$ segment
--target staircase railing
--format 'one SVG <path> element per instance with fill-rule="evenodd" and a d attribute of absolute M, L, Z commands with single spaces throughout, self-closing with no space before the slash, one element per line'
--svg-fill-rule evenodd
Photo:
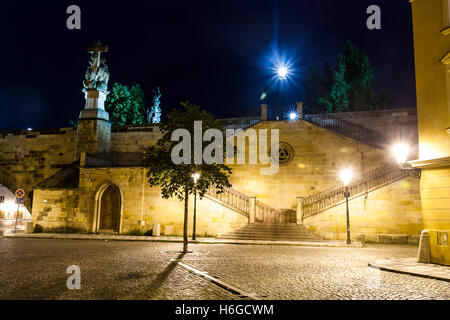
<path fill-rule="evenodd" d="M 213 185 L 207 190 L 206 196 L 214 199 L 218 201 L 222 204 L 235 210 L 248 217 L 249 216 L 250 202 L 250 198 L 246 195 L 233 189 L 229 188 L 224 188 L 222 193 L 217 193 L 219 190 Z"/>
<path fill-rule="evenodd" d="M 389 144 L 388 138 L 384 135 L 376 131 L 348 121 L 342 119 L 336 118 L 331 115 L 327 114 L 304 114 L 303 119 L 311 123 L 332 131 L 339 134 L 352 138 L 366 144 L 380 148 L 386 148 Z"/>
<path fill-rule="evenodd" d="M 363 175 L 358 179 L 349 184 L 348 188 L 352 199 L 360 196 L 385 185 L 408 176 L 420 176 L 420 169 L 402 169 L 397 166 L 399 165 L 387 165 L 373 170 Z M 345 186 L 338 186 L 323 191 L 305 198 L 302 205 L 303 213 L 303 218 L 309 217 L 339 204 L 345 200 Z"/>
<path fill-rule="evenodd" d="M 274 223 L 280 223 L 284 222 L 283 218 L 285 218 L 285 217 L 281 215 L 281 211 L 277 209 L 271 207 L 257 200 L 255 202 L 255 222 Z"/>
<path fill-rule="evenodd" d="M 205 196 L 218 202 L 225 206 L 230 208 L 248 217 L 252 214 L 254 214 L 255 222 L 274 223 L 282 223 L 286 217 L 281 212 L 281 211 L 263 203 L 240 192 L 230 188 L 224 188 L 222 193 L 217 193 L 218 189 L 214 186 L 211 186 L 208 190 Z"/>

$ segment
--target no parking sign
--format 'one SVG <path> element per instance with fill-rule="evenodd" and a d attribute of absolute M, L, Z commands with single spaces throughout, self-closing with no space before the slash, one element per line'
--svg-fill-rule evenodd
<path fill-rule="evenodd" d="M 19 198 L 23 198 L 25 194 L 25 191 L 22 189 L 17 189 L 15 193 L 16 197 Z"/>

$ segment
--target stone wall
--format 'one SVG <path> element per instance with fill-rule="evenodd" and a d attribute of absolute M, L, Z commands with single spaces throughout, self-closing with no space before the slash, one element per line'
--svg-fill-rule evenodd
<path fill-rule="evenodd" d="M 32 217 L 33 225 L 39 224 L 40 225 L 47 229 L 66 227 L 80 229 L 84 229 L 89 218 L 81 213 L 78 208 L 79 202 L 79 191 L 76 189 L 69 189 L 49 190 L 35 189 L 33 199 L 33 208 Z"/>
<path fill-rule="evenodd" d="M 74 160 L 75 132 L 74 128 L 61 128 L 52 130 L 35 130 L 31 131 L 25 130 L 0 134 L 0 178 L 0 182 L 13 192 L 18 188 L 23 188 L 26 192 L 25 198 L 27 207 L 30 209 L 32 189 L 36 184 L 49 177 L 66 165 L 71 164 Z"/>
<path fill-rule="evenodd" d="M 36 190 L 33 211 L 33 222 L 38 223 L 47 228 L 52 227 L 68 225 L 88 231 L 96 232 L 97 210 L 96 206 L 98 202 L 99 192 L 105 185 L 113 184 L 120 188 L 122 199 L 121 224 L 120 233 L 126 233 L 134 230 L 149 231 L 154 223 L 161 224 L 161 233 L 167 235 L 182 235 L 184 214 L 184 203 L 174 199 L 162 199 L 159 188 L 150 188 L 144 177 L 144 169 L 140 168 L 80 168 L 80 184 L 78 190 Z M 213 201 L 205 198 L 197 201 L 197 235 L 202 236 L 217 236 L 244 226 L 248 223 L 248 218 Z M 189 212 L 189 232 L 192 233 L 192 223 L 193 201 L 191 196 Z M 64 215 L 64 211 L 68 214 L 66 219 Z M 47 208 L 51 205 L 52 209 Z"/>
<path fill-rule="evenodd" d="M 237 164 L 229 166 L 234 170 L 231 179 L 233 188 L 250 196 L 255 196 L 261 201 L 275 208 L 296 210 L 297 206 L 296 197 L 306 197 L 340 183 L 339 173 L 342 168 L 349 167 L 353 169 L 355 176 L 382 166 L 384 162 L 392 161 L 389 154 L 384 151 L 358 142 L 354 140 L 334 133 L 304 121 L 266 121 L 251 127 L 255 129 L 279 129 L 279 142 L 286 142 L 294 149 L 293 161 L 286 165 L 280 165 L 278 173 L 271 176 L 267 175 L 261 175 L 260 168 L 269 165 L 241 165 Z M 247 160 L 249 147 L 246 146 Z"/>
<path fill-rule="evenodd" d="M 419 180 L 411 176 L 388 185 L 369 193 L 367 199 L 362 196 L 349 201 L 350 222 L 352 239 L 374 242 L 389 243 L 407 243 L 418 244 L 420 233 L 423 227 L 422 219 Z M 346 240 L 346 207 L 345 202 L 339 205 L 304 219 L 303 224 L 317 234 L 327 239 L 336 240 Z"/>
<path fill-rule="evenodd" d="M 150 146 L 155 144 L 161 136 L 159 128 L 156 124 L 152 126 L 138 127 L 124 126 L 112 129 L 111 133 L 110 152 L 141 152 Z"/>
<path fill-rule="evenodd" d="M 421 189 L 421 194 L 423 206 L 423 211 L 424 229 L 429 230 L 430 236 L 432 262 L 442 264 L 450 265 L 450 248 L 448 239 L 450 235 L 450 169 L 444 168 L 435 168 L 433 169 L 422 170 Z M 442 242 L 438 245 L 438 238 L 447 238 L 447 243 Z"/>

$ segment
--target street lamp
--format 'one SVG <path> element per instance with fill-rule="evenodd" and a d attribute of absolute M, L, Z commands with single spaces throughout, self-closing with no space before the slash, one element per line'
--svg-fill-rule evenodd
<path fill-rule="evenodd" d="M 297 120 L 298 116 L 296 112 L 290 112 L 288 116 L 289 118 L 289 120 L 293 121 Z"/>
<path fill-rule="evenodd" d="M 200 175 L 199 173 L 195 173 L 191 175 L 194 181 L 194 204 L 193 223 L 193 231 L 192 240 L 196 240 L 196 186 L 197 182 L 200 177 Z"/>
<path fill-rule="evenodd" d="M 350 223 L 349 210 L 348 199 L 350 195 L 349 189 L 348 186 L 352 178 L 352 171 L 349 169 L 345 169 L 341 171 L 340 176 L 343 183 L 345 187 L 345 190 L 344 195 L 346 199 L 346 214 L 347 234 L 347 244 L 351 244 L 350 233 Z"/>
<path fill-rule="evenodd" d="M 399 143 L 395 145 L 394 145 L 392 149 L 396 160 L 399 165 L 400 165 L 403 169 L 407 161 L 410 149 L 410 148 L 407 144 L 403 143 Z"/>

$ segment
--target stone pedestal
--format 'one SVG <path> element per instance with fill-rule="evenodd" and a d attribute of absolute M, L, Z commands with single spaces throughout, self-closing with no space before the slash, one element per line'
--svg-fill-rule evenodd
<path fill-rule="evenodd" d="M 33 233 L 33 222 L 26 222 L 25 229 L 25 234 L 29 234 Z"/>
<path fill-rule="evenodd" d="M 422 232 L 420 238 L 418 254 L 418 262 L 425 263 L 430 263 L 431 261 L 430 240 L 430 238 L 428 230 L 422 230 Z"/>
<path fill-rule="evenodd" d="M 299 224 L 303 224 L 303 207 L 304 197 L 297 197 L 297 204 L 296 219 L 296 223 Z"/>
<path fill-rule="evenodd" d="M 261 121 L 267 121 L 268 117 L 268 108 L 267 104 L 261 104 Z"/>
<path fill-rule="evenodd" d="M 157 237 L 161 236 L 160 235 L 160 224 L 153 224 L 152 235 L 152 236 Z"/>
<path fill-rule="evenodd" d="M 80 159 L 81 153 L 91 154 L 96 153 L 109 152 L 110 146 L 111 123 L 109 121 L 109 114 L 104 109 L 104 104 L 107 94 L 105 92 L 97 90 L 86 90 L 85 93 L 86 102 L 85 109 L 81 111 L 78 122 L 76 142 L 76 161 Z"/>
<path fill-rule="evenodd" d="M 249 218 L 248 223 L 250 224 L 255 223 L 256 207 L 256 197 L 249 197 Z"/>
<path fill-rule="evenodd" d="M 85 105 L 85 109 L 97 109 L 104 110 L 104 103 L 106 99 L 108 93 L 107 92 L 94 89 L 86 89 L 84 92 L 86 101 Z"/>

